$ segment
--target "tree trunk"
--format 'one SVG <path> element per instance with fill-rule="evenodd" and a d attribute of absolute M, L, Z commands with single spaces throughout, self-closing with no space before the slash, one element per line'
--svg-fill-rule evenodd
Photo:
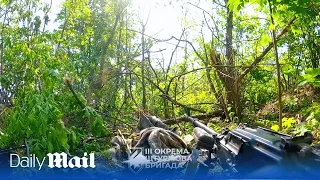
<path fill-rule="evenodd" d="M 146 26 L 142 25 L 142 40 L 141 38 L 142 42 L 141 41 L 142 45 L 142 55 L 141 68 L 142 84 L 142 107 L 145 111 L 146 107 L 146 93 L 145 76 L 145 66 L 144 68 L 145 64 L 144 65 L 145 57 L 144 58 L 145 51 L 145 41 L 144 39 L 145 27 Z"/>
<path fill-rule="evenodd" d="M 275 26 L 272 31 L 273 40 L 275 55 L 277 71 L 278 87 L 278 91 L 279 115 L 279 129 L 282 130 L 282 98 L 281 81 L 281 76 L 279 60 L 277 48 L 277 42 L 275 30 Z M 271 22 L 274 26 L 274 22 L 272 14 L 272 9 L 271 5 L 270 0 L 268 0 L 269 4 L 269 7 L 270 13 Z"/>
<path fill-rule="evenodd" d="M 167 99 L 163 99 L 164 107 L 164 114 L 165 118 L 169 118 L 170 117 L 169 112 L 169 107 L 168 100 Z"/>
<path fill-rule="evenodd" d="M 100 88 L 102 88 L 104 86 L 105 82 L 105 77 L 107 72 L 105 68 L 105 60 L 109 45 L 110 45 L 112 41 L 115 34 L 116 28 L 119 22 L 120 18 L 120 12 L 117 13 L 116 18 L 114 24 L 112 28 L 111 33 L 107 40 L 104 44 L 102 50 L 100 62 Z"/>
<path fill-rule="evenodd" d="M 310 54 L 311 62 L 313 70 L 314 69 L 318 68 L 319 64 L 319 59 L 318 59 L 319 57 L 317 48 L 318 49 L 319 49 L 317 45 L 312 38 L 310 34 L 310 32 L 307 33 L 308 38 L 307 40 L 307 44 Z M 313 29 L 311 28 L 313 27 L 309 28 L 309 29 Z"/>
<path fill-rule="evenodd" d="M 228 5 L 227 7 L 227 16 L 226 33 L 226 40 L 225 38 L 226 44 L 226 55 L 228 62 L 229 65 L 232 66 L 234 65 L 233 54 L 233 49 L 232 45 L 233 41 L 232 42 L 233 35 L 232 37 L 233 25 L 233 11 L 229 9 Z M 228 67 L 229 70 L 232 70 L 230 69 L 232 68 Z M 228 1 L 226 0 L 226 5 Z"/>
<path fill-rule="evenodd" d="M 216 99 L 220 104 L 220 106 L 224 111 L 226 115 L 227 119 L 229 119 L 229 113 L 227 108 L 227 104 L 226 106 L 223 96 L 218 94 L 215 87 L 210 75 L 210 69 L 206 69 L 206 74 L 209 84 L 211 92 L 213 93 Z"/>
<path fill-rule="evenodd" d="M 219 77 L 223 84 L 226 91 L 226 96 L 227 104 L 230 104 L 232 107 L 232 111 L 235 112 L 235 116 L 241 119 L 241 112 L 240 95 L 241 97 L 240 90 L 240 85 L 238 84 L 236 70 L 234 66 L 235 66 L 233 45 L 233 38 L 232 34 L 233 30 L 233 11 L 229 8 L 228 4 L 228 0 L 225 0 L 227 11 L 226 31 L 225 38 L 225 51 L 227 62 L 225 63 L 222 62 L 220 55 L 213 54 L 214 58 L 216 59 L 214 63 L 214 65 L 226 65 L 225 67 L 221 66 L 222 67 L 216 67 L 217 73 Z"/>

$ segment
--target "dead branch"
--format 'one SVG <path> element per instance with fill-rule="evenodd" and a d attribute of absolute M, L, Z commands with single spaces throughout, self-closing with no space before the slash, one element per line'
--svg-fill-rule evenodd
<path fill-rule="evenodd" d="M 166 72 L 168 74 L 170 69 L 174 54 L 176 52 L 179 45 L 184 34 L 186 29 L 183 29 L 180 37 L 173 51 L 172 51 L 168 66 Z"/>
<path fill-rule="evenodd" d="M 206 111 L 199 109 L 188 106 L 180 103 L 173 99 L 168 95 L 167 94 L 163 94 L 159 96 L 171 102 L 176 105 L 184 108 L 188 108 L 189 109 L 197 112 L 206 113 Z"/>
<path fill-rule="evenodd" d="M 64 82 L 68 88 L 72 93 L 75 99 L 79 105 L 82 109 L 85 108 L 85 104 L 83 104 L 75 92 L 72 86 L 70 78 L 66 75 L 63 80 L 64 80 Z"/>
<path fill-rule="evenodd" d="M 209 119 L 215 117 L 219 117 L 223 116 L 223 110 L 217 110 L 209 114 L 203 114 L 199 115 L 191 116 L 192 118 L 196 118 L 200 120 Z M 179 117 L 175 119 L 171 119 L 165 120 L 162 122 L 168 125 L 170 125 L 182 122 L 189 122 L 185 116 L 181 117 Z"/>
<path fill-rule="evenodd" d="M 176 44 L 168 42 L 169 41 L 175 38 L 171 37 L 167 39 L 159 39 L 154 37 L 150 35 L 145 34 L 145 36 L 156 41 L 157 42 L 161 42 L 166 43 L 171 45 L 176 46 Z M 143 33 L 139 31 L 133 29 L 127 28 L 128 32 L 129 31 L 135 32 L 141 34 Z M 185 47 L 179 46 L 176 47 L 183 48 Z"/>

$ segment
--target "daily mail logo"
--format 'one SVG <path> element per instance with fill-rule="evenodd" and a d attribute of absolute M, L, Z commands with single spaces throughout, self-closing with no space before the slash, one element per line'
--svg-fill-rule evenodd
<path fill-rule="evenodd" d="M 90 168 L 95 168 L 96 166 L 95 167 L 94 153 L 89 153 L 91 154 L 84 153 L 84 155 L 82 158 L 75 156 L 70 159 L 68 159 L 67 153 L 63 152 L 61 153 L 49 153 L 48 152 L 47 157 L 42 158 L 43 159 L 39 158 L 34 154 L 30 155 L 30 157 L 24 156 L 21 157 L 17 154 L 10 154 L 10 167 L 13 168 L 21 167 L 24 168 L 37 167 L 40 171 L 43 166 L 46 159 L 47 158 L 48 158 L 48 167 L 51 168 Z"/>

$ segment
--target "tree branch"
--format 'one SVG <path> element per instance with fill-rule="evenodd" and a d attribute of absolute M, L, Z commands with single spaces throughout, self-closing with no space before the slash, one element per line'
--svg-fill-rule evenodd
<path fill-rule="evenodd" d="M 203 113 L 206 113 L 206 111 L 199 109 L 188 106 L 180 103 L 171 98 L 170 96 L 166 94 L 163 94 L 159 96 L 165 99 L 166 99 L 174 104 L 184 108 L 187 108 L 191 110 Z"/>
<path fill-rule="evenodd" d="M 168 73 L 170 69 L 173 58 L 173 56 L 177 49 L 180 43 L 182 38 L 185 31 L 185 29 L 183 29 L 183 30 L 177 44 L 176 45 L 174 49 L 171 54 L 170 60 L 167 68 L 166 73 Z"/>
<path fill-rule="evenodd" d="M 200 120 L 209 119 L 215 117 L 222 117 L 224 113 L 223 114 L 223 110 L 219 110 L 215 111 L 209 114 L 204 114 L 192 116 L 190 117 L 195 118 Z M 177 124 L 175 123 L 184 122 L 189 122 L 189 121 L 184 115 L 183 117 L 179 117 L 174 119 L 168 119 L 163 121 L 163 123 L 167 124 L 168 125 Z"/>
<path fill-rule="evenodd" d="M 243 73 L 239 76 L 238 80 L 239 84 L 243 78 L 260 62 L 261 62 L 266 54 L 271 50 L 273 46 L 273 42 L 270 42 L 266 48 L 261 54 L 260 56 L 256 57 L 252 64 L 248 67 L 247 67 Z M 285 27 L 276 37 L 277 40 L 282 37 L 285 33 L 287 33 L 290 27 L 293 23 L 296 18 L 295 15 L 287 24 Z"/>

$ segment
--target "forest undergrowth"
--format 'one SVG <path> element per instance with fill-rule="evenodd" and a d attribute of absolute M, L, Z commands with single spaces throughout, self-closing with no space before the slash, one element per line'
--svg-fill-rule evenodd
<path fill-rule="evenodd" d="M 238 127 L 243 125 L 254 128 L 259 127 L 257 126 L 268 128 L 278 132 L 281 132 L 287 134 L 294 136 L 298 136 L 302 135 L 306 132 L 311 132 L 313 135 L 315 144 L 320 143 L 320 97 L 318 93 L 318 88 L 316 88 L 311 85 L 304 85 L 290 92 L 284 93 L 282 98 L 284 103 L 283 106 L 283 129 L 280 131 L 278 124 L 278 103 L 276 99 L 268 103 L 260 106 L 263 107 L 258 110 L 256 114 L 248 114 L 244 115 L 243 121 L 241 123 L 230 120 L 221 121 L 220 118 L 212 120 L 209 120 L 209 126 L 218 132 L 221 132 L 227 128 L 231 130 Z"/>

